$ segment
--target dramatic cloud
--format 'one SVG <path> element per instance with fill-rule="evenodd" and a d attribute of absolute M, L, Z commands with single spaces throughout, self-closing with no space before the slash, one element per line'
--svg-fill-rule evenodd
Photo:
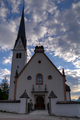
<path fill-rule="evenodd" d="M 31 56 L 32 55 L 30 50 L 27 48 L 27 62 L 30 60 Z"/>
<path fill-rule="evenodd" d="M 20 12 L 19 9 L 19 5 L 21 4 L 21 0 L 7 0 L 11 6 L 12 7 L 12 11 L 10 12 L 15 13 L 19 13 Z"/>
<path fill-rule="evenodd" d="M 14 44 L 17 37 L 17 27 L 18 29 L 17 25 L 18 26 L 20 22 L 20 17 L 14 20 L 12 20 L 12 19 L 8 21 L 4 21 L 0 22 L 0 47 L 4 50 L 8 49 L 8 50 L 12 49 Z"/>
<path fill-rule="evenodd" d="M 72 69 L 65 69 L 66 80 L 68 81 L 66 81 L 67 85 L 69 85 L 71 89 L 71 99 L 76 99 L 77 100 L 80 95 L 80 69 L 70 70 Z M 58 68 L 62 74 L 62 68 L 64 67 L 60 66 Z"/>
<path fill-rule="evenodd" d="M 6 6 L 2 0 L 0 0 L 0 5 L 1 3 L 0 8 L 0 19 L 1 19 L 5 21 L 5 19 L 7 16 L 8 13 L 9 15 L 9 10 Z"/>
<path fill-rule="evenodd" d="M 43 42 L 42 43 L 48 50 L 49 53 L 54 52 L 54 56 L 59 56 L 59 57 L 64 59 L 67 62 L 72 62 L 77 68 L 79 64 L 79 57 L 80 53 L 79 49 L 80 49 L 79 43 L 80 39 L 80 27 L 79 18 L 80 20 L 79 10 L 80 2 L 74 3 L 72 5 L 70 9 L 66 9 L 62 11 L 59 11 L 58 7 L 55 4 L 55 0 L 51 1 L 53 0 L 40 0 L 42 1 L 33 0 L 27 1 L 25 0 L 25 13 L 27 18 L 26 23 L 26 29 L 28 44 L 30 46 L 36 46 L 39 40 Z M 0 44 L 2 48 L 3 49 L 7 48 L 10 49 L 14 43 L 15 40 L 17 36 L 17 32 L 20 19 L 20 17 L 18 18 L 9 20 L 9 21 L 2 22 L 0 26 L 0 34 L 1 38 L 0 39 L 1 43 Z M 6 0 L 13 6 L 18 6 L 15 8 L 16 7 L 12 7 L 12 13 L 15 12 L 13 13 L 19 12 L 19 6 L 22 2 L 21 0 L 17 1 L 17 0 L 12 1 Z M 5 47 L 4 44 L 5 41 L 7 35 L 7 41 L 9 44 L 6 43 Z M 6 15 L 4 14 L 6 17 L 8 13 L 6 11 Z M 4 34 L 3 31 L 5 31 L 5 36 L 2 34 Z M 62 2 L 59 0 L 57 0 L 57 2 Z M 2 1 L 2 3 L 5 7 L 5 5 Z M 28 18 L 27 16 L 28 14 Z"/>
<path fill-rule="evenodd" d="M 7 63 L 11 64 L 12 58 L 12 52 L 8 58 L 4 57 L 3 56 L 4 61 L 3 59 L 3 64 L 7 64 Z"/>
<path fill-rule="evenodd" d="M 10 79 L 10 71 L 7 69 L 1 69 L 0 67 L 0 82 L 3 78 L 4 79 L 5 76 L 9 81 Z"/>

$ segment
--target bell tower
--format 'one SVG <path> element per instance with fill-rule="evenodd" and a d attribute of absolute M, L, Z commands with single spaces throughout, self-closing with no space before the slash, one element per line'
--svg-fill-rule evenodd
<path fill-rule="evenodd" d="M 15 86 L 14 80 L 17 72 L 17 76 L 19 74 L 25 65 L 26 63 L 27 54 L 26 49 L 26 40 L 25 29 L 24 14 L 24 5 L 23 8 L 21 19 L 18 33 L 17 38 L 15 42 L 15 44 L 13 50 L 12 64 L 11 69 L 10 84 L 9 96 L 9 100 L 14 100 L 14 84 Z"/>

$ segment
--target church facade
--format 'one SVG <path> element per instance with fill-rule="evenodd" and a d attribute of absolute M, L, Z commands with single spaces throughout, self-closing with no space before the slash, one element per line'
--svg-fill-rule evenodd
<path fill-rule="evenodd" d="M 44 47 L 42 46 L 36 46 L 34 51 L 34 55 L 31 58 L 27 64 L 26 61 L 27 56 L 26 43 L 25 27 L 24 18 L 24 7 L 23 10 L 20 25 L 17 38 L 15 42 L 15 44 L 13 50 L 12 66 L 11 69 L 10 87 L 9 96 L 9 100 L 19 100 L 21 95 L 26 91 L 27 95 L 29 96 L 30 100 L 31 101 L 33 105 L 33 109 L 47 109 L 47 105 L 49 101 L 48 98 L 52 90 L 56 96 L 58 101 L 70 101 L 70 87 L 65 83 L 66 81 L 66 77 L 63 69 L 63 73 L 62 74 L 50 60 L 46 55 L 44 51 Z"/>

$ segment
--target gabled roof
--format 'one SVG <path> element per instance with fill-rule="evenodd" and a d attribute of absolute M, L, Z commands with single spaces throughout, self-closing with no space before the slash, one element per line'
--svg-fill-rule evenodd
<path fill-rule="evenodd" d="M 14 47 L 15 48 L 18 41 L 21 36 L 22 43 L 24 47 L 25 51 L 26 49 L 26 39 L 25 28 L 24 15 L 24 7 L 23 5 L 23 9 L 20 23 L 18 34 Z"/>
<path fill-rule="evenodd" d="M 35 53 L 31 58 L 28 63 L 27 63 L 19 74 L 18 77 L 19 77 L 28 65 L 32 60 L 36 54 L 37 54 L 39 53 Z M 45 56 L 49 61 L 55 68 L 62 77 L 64 76 L 60 73 L 60 72 L 56 67 L 46 55 L 45 53 L 41 53 L 45 55 Z"/>
<path fill-rule="evenodd" d="M 27 66 L 31 61 L 34 57 L 36 55 L 34 54 L 29 61 L 24 67 L 22 70 L 19 74 L 17 78 L 20 76 Z"/>
<path fill-rule="evenodd" d="M 26 89 L 24 92 L 20 97 L 21 98 L 29 98 L 29 97 L 26 92 Z"/>
<path fill-rule="evenodd" d="M 57 68 L 47 56 L 45 53 L 43 53 L 50 63 L 52 64 L 62 77 L 63 77 L 63 76 L 59 70 Z"/>
<path fill-rule="evenodd" d="M 57 97 L 54 93 L 52 90 L 48 98 L 57 98 Z"/>

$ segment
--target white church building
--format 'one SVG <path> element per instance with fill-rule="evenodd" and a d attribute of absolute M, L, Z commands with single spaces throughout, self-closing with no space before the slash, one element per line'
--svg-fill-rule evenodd
<path fill-rule="evenodd" d="M 27 64 L 26 61 L 27 59 L 26 40 L 24 16 L 24 8 L 23 8 L 21 20 L 18 33 L 17 40 L 16 38 L 15 44 L 13 50 L 13 54 L 11 70 L 10 85 L 9 96 L 9 100 L 19 100 L 21 95 L 24 93 L 25 93 L 24 91 L 26 90 L 26 93 L 29 97 L 32 102 L 33 106 L 33 109 L 47 109 L 47 105 L 49 101 L 49 99 L 48 98 L 52 90 L 56 96 L 58 101 L 70 101 L 70 87 L 64 82 L 66 82 L 66 78 L 63 69 L 63 73 L 61 73 L 51 61 L 45 53 L 44 51 L 44 47 L 42 46 L 35 46 L 34 54 L 31 58 Z"/>
<path fill-rule="evenodd" d="M 28 62 L 27 61 L 27 50 L 26 41 L 27 43 L 25 31 L 24 12 L 24 6 L 23 8 L 22 15 L 18 33 L 13 50 L 12 64 L 11 69 L 10 86 L 9 95 L 9 99 L 7 100 L 0 100 L 0 110 L 2 111 L 18 113 L 23 114 L 28 114 L 31 109 L 31 106 L 28 105 L 32 105 L 32 109 L 46 109 L 44 110 L 48 109 L 48 113 L 51 115 L 74 117 L 76 117 L 75 116 L 80 118 L 80 102 L 76 101 L 71 101 L 70 92 L 70 88 L 66 83 L 66 77 L 63 69 L 62 74 L 51 61 L 45 53 L 44 51 L 44 47 L 42 46 L 35 46 L 34 54 Z"/>

